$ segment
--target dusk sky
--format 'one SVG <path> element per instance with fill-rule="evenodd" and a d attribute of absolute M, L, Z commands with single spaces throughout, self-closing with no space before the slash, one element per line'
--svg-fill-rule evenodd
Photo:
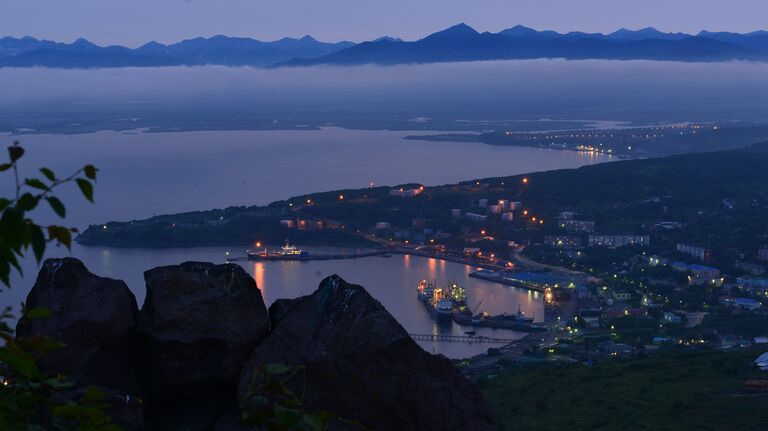
<path fill-rule="evenodd" d="M 321 40 L 333 41 L 342 39 L 358 41 L 389 35 L 411 40 L 460 22 L 465 22 L 481 31 L 496 31 L 519 24 L 541 29 L 611 32 L 619 27 L 636 28 L 652 26 L 664 31 L 697 32 L 701 29 L 742 32 L 768 28 L 768 1 L 762 0 L 402 0 L 377 1 L 361 0 L 69 0 L 18 0 L 5 2 L 0 10 L 0 36 L 32 36 L 63 41 L 84 37 L 97 43 L 137 46 L 151 40 L 171 42 L 186 38 L 222 34 L 272 40 L 286 36 L 297 37 L 310 34 Z"/>

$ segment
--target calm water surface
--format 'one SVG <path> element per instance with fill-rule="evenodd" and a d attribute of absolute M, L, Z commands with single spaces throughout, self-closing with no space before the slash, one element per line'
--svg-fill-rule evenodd
<path fill-rule="evenodd" d="M 411 181 L 432 185 L 484 177 L 575 167 L 610 160 L 606 157 L 551 150 L 493 146 L 471 143 L 445 143 L 402 140 L 408 132 L 350 130 L 331 128 L 313 131 L 255 131 L 160 133 L 128 133 L 106 132 L 83 135 L 29 135 L 21 137 L 27 150 L 22 175 L 40 166 L 49 166 L 62 175 L 90 162 L 100 169 L 95 205 L 88 205 L 72 190 L 60 194 L 69 205 L 67 224 L 80 227 L 109 220 L 131 220 L 159 214 L 240 205 L 262 204 L 300 194 L 344 188 L 366 187 L 371 181 L 379 185 L 396 185 Z M 479 309 L 494 313 L 523 311 L 539 320 L 543 317 L 543 301 L 538 294 L 468 278 L 471 267 L 422 257 L 397 256 L 390 258 L 378 257 L 347 261 L 240 263 L 256 280 L 268 305 L 277 299 L 294 297 L 313 292 L 322 278 L 336 273 L 350 282 L 363 285 L 413 334 L 443 333 L 459 335 L 472 328 L 438 326 L 416 296 L 415 288 L 420 278 L 434 279 L 442 285 L 452 278 L 467 287 L 472 306 L 483 300 Z M 189 260 L 223 262 L 227 251 L 244 252 L 222 248 L 156 249 L 117 249 L 74 246 L 70 254 L 62 247 L 50 247 L 49 257 L 70 255 L 81 259 L 94 274 L 125 280 L 142 305 L 145 294 L 142 272 L 155 266 L 173 264 Z M 24 263 L 26 277 L 14 277 L 12 290 L 0 295 L 0 305 L 18 305 L 28 294 L 38 268 L 29 260 Z M 423 343 L 425 350 L 454 357 L 465 357 L 485 351 L 489 344 Z M 499 338 L 520 338 L 523 334 L 511 331 L 482 329 L 478 333 Z M 36 216 L 44 223 L 52 220 L 47 209 Z M 0 192 L 10 194 L 7 182 L 2 182 Z"/>
<path fill-rule="evenodd" d="M 65 202 L 79 203 L 70 206 L 69 223 L 80 226 L 114 220 L 122 221 L 145 218 L 161 214 L 245 205 L 264 204 L 302 194 L 346 188 L 365 188 L 373 181 L 376 185 L 395 185 L 411 182 L 436 185 L 478 178 L 574 167 L 610 160 L 606 157 L 562 151 L 495 146 L 472 143 L 447 143 L 405 140 L 401 138 L 414 132 L 374 131 L 328 128 L 321 130 L 293 131 L 235 131 L 156 133 L 131 133 L 103 132 L 81 135 L 25 135 L 20 138 L 28 151 L 22 166 L 29 175 L 35 174 L 38 167 L 47 166 L 62 174 L 72 171 L 86 163 L 94 163 L 100 170 L 96 193 L 97 205 L 84 205 L 74 192 L 64 194 Z M 10 193 L 10 183 L 4 180 L 0 185 L 0 193 Z"/>
<path fill-rule="evenodd" d="M 516 339 L 526 335 L 515 331 L 460 327 L 454 324 L 437 324 L 417 297 L 416 288 L 418 281 L 425 278 L 436 281 L 441 285 L 452 279 L 466 287 L 470 305 L 474 309 L 482 299 L 478 310 L 494 314 L 517 312 L 518 306 L 526 315 L 534 316 L 536 321 L 542 321 L 544 316 L 543 300 L 540 294 L 467 277 L 473 267 L 429 258 L 410 256 L 394 256 L 390 258 L 374 257 L 353 260 L 300 262 L 238 262 L 254 277 L 268 306 L 278 298 L 290 298 L 308 294 L 314 291 L 322 279 L 336 273 L 349 282 L 362 285 L 398 320 L 409 333 L 462 335 L 465 331 L 477 329 L 478 334 L 498 338 Z M 242 254 L 243 250 L 219 247 L 210 247 L 175 249 L 129 249 L 75 246 L 70 254 L 84 261 L 89 270 L 98 275 L 124 280 L 135 294 L 140 308 L 145 296 L 144 271 L 157 266 L 175 264 L 190 260 L 224 263 L 225 253 Z M 463 358 L 483 352 L 494 344 L 476 343 L 420 342 L 425 350 L 455 358 Z M 37 266 L 32 262 L 25 262 L 25 272 L 33 276 L 23 278 L 15 277 L 13 289 L 0 295 L 0 305 L 16 305 L 23 300 L 34 282 Z M 48 256 L 68 256 L 66 249 L 54 246 Z M 324 248 L 309 248 L 314 253 L 340 253 L 340 249 Z"/>

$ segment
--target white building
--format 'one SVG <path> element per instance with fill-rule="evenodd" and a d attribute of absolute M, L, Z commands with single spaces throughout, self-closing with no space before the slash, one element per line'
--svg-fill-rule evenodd
<path fill-rule="evenodd" d="M 650 245 L 650 237 L 647 235 L 589 235 L 588 242 L 588 247 L 609 247 L 614 248 L 633 245 L 644 246 Z"/>
<path fill-rule="evenodd" d="M 466 213 L 465 217 L 469 220 L 471 221 L 482 222 L 487 220 L 487 216 L 485 215 L 478 214 L 472 213 Z"/>

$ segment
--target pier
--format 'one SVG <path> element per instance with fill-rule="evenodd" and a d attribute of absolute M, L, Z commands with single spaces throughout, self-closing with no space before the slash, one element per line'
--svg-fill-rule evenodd
<path fill-rule="evenodd" d="M 482 336 L 462 335 L 425 334 L 409 334 L 414 341 L 429 341 L 452 342 L 458 342 L 477 343 L 482 342 L 486 343 L 509 344 L 518 340 L 512 339 L 494 338 Z"/>
<path fill-rule="evenodd" d="M 265 258 L 236 257 L 226 259 L 230 261 L 311 261 L 340 260 L 349 259 L 353 259 L 378 256 L 388 257 L 392 253 L 387 250 L 377 250 L 375 251 L 344 254 L 319 254 L 297 255 L 273 256 Z"/>

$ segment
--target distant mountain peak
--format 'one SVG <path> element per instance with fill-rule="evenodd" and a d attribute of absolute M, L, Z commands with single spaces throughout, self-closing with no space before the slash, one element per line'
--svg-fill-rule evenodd
<path fill-rule="evenodd" d="M 400 42 L 404 41 L 400 38 L 388 36 L 383 36 L 373 40 L 373 42 L 380 42 L 384 41 L 389 42 Z"/>
<path fill-rule="evenodd" d="M 425 40 L 430 39 L 456 38 L 471 37 L 476 36 L 480 34 L 475 29 L 468 25 L 464 23 L 460 23 L 438 32 L 432 34 L 426 37 Z"/>
<path fill-rule="evenodd" d="M 310 35 L 308 34 L 304 36 L 299 40 L 303 41 L 310 42 L 316 42 L 317 40 L 313 37 Z"/>

